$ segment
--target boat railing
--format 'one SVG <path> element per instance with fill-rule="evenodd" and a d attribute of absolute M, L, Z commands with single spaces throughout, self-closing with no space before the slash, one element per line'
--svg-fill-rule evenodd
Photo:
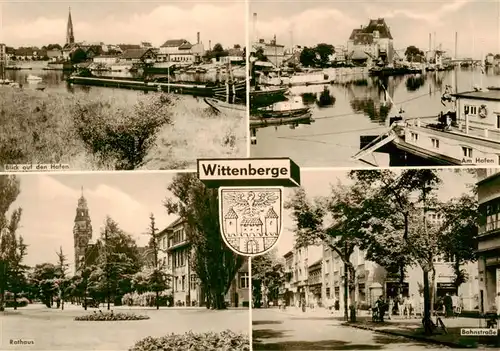
<path fill-rule="evenodd" d="M 452 122 L 451 126 L 446 127 L 440 124 L 436 116 L 426 116 L 428 117 L 423 117 L 408 119 L 405 121 L 407 126 L 412 126 L 433 129 L 458 134 L 465 135 L 477 138 L 491 141 L 500 142 L 500 130 L 492 128 L 479 127 L 472 125 L 468 125 L 463 121 Z"/>

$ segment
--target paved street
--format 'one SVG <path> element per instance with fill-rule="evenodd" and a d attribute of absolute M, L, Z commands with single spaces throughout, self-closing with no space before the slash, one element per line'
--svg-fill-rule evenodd
<path fill-rule="evenodd" d="M 138 340 L 148 336 L 158 337 L 173 333 L 183 333 L 191 330 L 195 332 L 220 331 L 229 329 L 235 332 L 248 333 L 249 317 L 248 309 L 240 309 L 220 311 L 214 311 L 203 308 L 162 308 L 158 311 L 154 308 L 133 308 L 131 312 L 150 316 L 150 320 L 134 321 L 105 321 L 99 322 L 75 321 L 74 317 L 92 313 L 90 309 L 86 312 L 80 307 L 67 305 L 65 310 L 49 309 L 42 305 L 30 305 L 17 311 L 10 309 L 4 314 L 0 314 L 0 350 L 128 350 Z M 20 339 L 33 340 L 35 345 L 18 346 L 10 345 L 10 339 Z M 117 307 L 112 310 L 123 312 L 130 310 L 126 307 Z"/>
<path fill-rule="evenodd" d="M 254 309 L 252 313 L 253 325 L 253 342 L 254 350 L 382 350 L 386 349 L 399 350 L 416 350 L 445 348 L 438 345 L 422 343 L 406 338 L 386 335 L 367 330 L 357 329 L 341 325 L 342 321 L 326 315 L 310 316 L 301 316 L 300 313 L 286 312 L 275 309 Z"/>

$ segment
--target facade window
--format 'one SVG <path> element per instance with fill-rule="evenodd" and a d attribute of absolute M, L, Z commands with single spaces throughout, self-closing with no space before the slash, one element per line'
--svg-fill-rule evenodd
<path fill-rule="evenodd" d="M 249 287 L 249 276 L 248 272 L 242 272 L 244 273 L 240 273 L 239 285 L 240 289 L 248 289 Z"/>
<path fill-rule="evenodd" d="M 414 142 L 418 142 L 418 134 L 413 132 L 411 132 L 411 141 Z"/>
<path fill-rule="evenodd" d="M 331 292 L 329 287 L 327 287 L 325 293 L 327 299 L 331 298 L 330 297 L 330 294 Z"/>
<path fill-rule="evenodd" d="M 477 113 L 477 106 L 467 105 L 464 106 L 464 111 L 466 115 L 476 115 Z"/>
<path fill-rule="evenodd" d="M 468 147 L 462 147 L 463 155 L 464 157 L 468 157 L 471 158 L 472 156 L 472 148 Z"/>
<path fill-rule="evenodd" d="M 179 278 L 178 280 L 178 277 L 175 277 L 175 281 L 174 288 L 176 292 L 179 291 L 178 286 L 179 283 L 178 282 Z"/>
<path fill-rule="evenodd" d="M 358 297 L 359 301 L 366 301 L 366 293 L 365 284 L 361 283 L 359 284 L 358 285 Z"/>
<path fill-rule="evenodd" d="M 436 149 L 439 149 L 440 143 L 439 144 L 439 139 L 433 138 L 431 138 L 432 147 Z"/>
<path fill-rule="evenodd" d="M 191 290 L 195 290 L 197 287 L 197 278 L 195 274 L 192 274 L 190 277 L 190 288 Z"/>
<path fill-rule="evenodd" d="M 497 126 L 496 124 L 497 129 L 500 129 L 500 114 L 498 114 L 496 115 L 497 119 Z"/>
<path fill-rule="evenodd" d="M 181 291 L 185 291 L 185 276 L 183 275 L 181 280 L 182 284 L 181 287 L 182 287 Z"/>
<path fill-rule="evenodd" d="M 329 272 L 330 260 L 326 260 L 325 263 L 325 268 L 324 266 L 325 274 L 329 274 Z"/>

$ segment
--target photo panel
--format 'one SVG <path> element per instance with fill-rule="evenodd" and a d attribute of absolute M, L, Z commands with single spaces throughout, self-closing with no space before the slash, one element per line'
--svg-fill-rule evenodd
<path fill-rule="evenodd" d="M 300 188 L 285 190 L 283 232 L 275 250 L 252 260 L 252 335 L 253 350 L 323 350 L 404 349 L 421 350 L 449 348 L 463 348 L 498 349 L 498 313 L 500 306 L 499 206 L 500 169 L 464 168 L 454 169 L 444 168 L 418 168 L 338 170 L 302 170 Z"/>
<path fill-rule="evenodd" d="M 302 167 L 357 167 L 477 165 L 486 167 L 499 165 L 500 145 L 499 133 L 500 121 L 498 106 L 500 99 L 500 8 L 497 0 L 473 1 L 446 0 L 435 2 L 423 0 L 393 1 L 267 1 L 251 0 L 249 13 L 250 69 L 251 80 L 250 103 L 251 157 L 290 157 Z"/>
<path fill-rule="evenodd" d="M 0 349 L 5 350 L 162 350 L 184 350 L 187 344 L 198 350 L 223 350 L 230 346 L 232 350 L 249 350 L 250 300 L 249 261 L 226 246 L 220 233 L 217 198 L 217 189 L 206 189 L 194 173 L 95 172 L 91 174 L 38 174 L 0 175 L 1 208 L 0 303 Z M 213 208 L 206 208 L 205 202 L 213 202 Z"/>
<path fill-rule="evenodd" d="M 182 1 L 60 1 L 43 0 L 39 1 L 2 1 L 2 29 L 0 36 L 0 104 L 2 108 L 0 139 L 0 170 L 125 170 L 194 169 L 197 157 L 246 157 L 248 153 L 246 99 L 247 74 L 245 46 L 246 40 L 245 1 L 239 0 L 190 2 Z"/>

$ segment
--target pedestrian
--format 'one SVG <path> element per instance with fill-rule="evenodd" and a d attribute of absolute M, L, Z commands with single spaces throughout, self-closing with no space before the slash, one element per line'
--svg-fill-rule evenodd
<path fill-rule="evenodd" d="M 453 302 L 451 297 L 448 292 L 446 294 L 443 300 L 445 311 L 445 317 L 447 318 L 451 316 L 452 316 L 453 306 Z"/>
<path fill-rule="evenodd" d="M 392 318 L 394 306 L 394 299 L 393 297 L 389 297 L 388 304 L 388 319 L 391 320 Z"/>
<path fill-rule="evenodd" d="M 453 316 L 459 315 L 458 314 L 459 306 L 459 300 L 458 296 L 454 293 L 451 297 L 452 299 L 452 306 Z"/>
<path fill-rule="evenodd" d="M 417 302 L 416 298 L 414 294 L 412 294 L 410 300 L 410 318 L 415 318 L 416 316 L 416 310 Z"/>
<path fill-rule="evenodd" d="M 424 315 L 424 310 L 425 306 L 424 299 L 423 295 L 420 295 L 419 301 L 420 315 L 422 318 Z"/>
<path fill-rule="evenodd" d="M 397 304 L 398 314 L 399 318 L 403 318 L 404 310 L 404 299 L 402 294 L 400 293 L 398 296 L 397 300 Z"/>
<path fill-rule="evenodd" d="M 411 316 L 411 300 L 409 296 L 406 296 L 404 300 L 405 318 L 408 318 L 408 320 Z"/>
<path fill-rule="evenodd" d="M 384 317 L 386 306 L 386 304 L 382 295 L 380 295 L 378 299 L 376 304 L 378 312 L 378 318 L 380 322 L 384 322 Z"/>

